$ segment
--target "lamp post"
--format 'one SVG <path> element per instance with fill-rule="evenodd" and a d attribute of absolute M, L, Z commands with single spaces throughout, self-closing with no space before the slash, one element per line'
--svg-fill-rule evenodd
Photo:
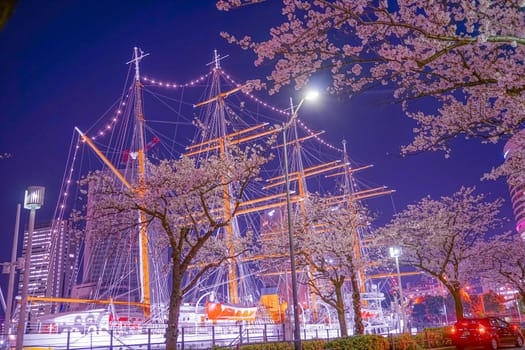
<path fill-rule="evenodd" d="M 296 275 L 293 232 L 292 223 L 289 176 L 288 163 L 287 145 L 286 130 L 292 125 L 296 119 L 300 108 L 305 100 L 315 100 L 318 96 L 318 92 L 312 91 L 303 97 L 300 102 L 294 110 L 293 105 L 292 104 L 291 115 L 289 122 L 283 124 L 282 128 L 284 155 L 284 174 L 286 194 L 288 229 L 289 249 L 291 272 L 292 295 L 293 303 L 294 327 L 294 346 L 295 350 L 302 350 L 300 328 L 300 324 L 298 310 L 297 282 Z"/>
<path fill-rule="evenodd" d="M 521 325 L 522 321 L 522 317 L 520 309 L 519 301 L 519 297 L 517 296 L 516 295 L 514 300 L 516 305 L 518 316 L 519 322 Z"/>
<path fill-rule="evenodd" d="M 44 199 L 45 188 L 40 186 L 29 186 L 25 193 L 24 208 L 30 210 L 30 213 L 26 246 L 24 264 L 24 270 L 22 292 L 18 326 L 17 330 L 16 345 L 16 350 L 22 350 L 24 337 L 26 319 L 28 290 L 32 242 L 36 210 L 40 208 L 43 205 Z"/>
<path fill-rule="evenodd" d="M 443 299 L 443 310 L 445 318 L 445 325 L 448 325 L 448 313 L 446 305 L 446 298 L 447 294 L 444 291 L 443 283 L 439 281 L 438 281 L 440 288 L 441 295 Z"/>
<path fill-rule="evenodd" d="M 13 304 L 14 282 L 15 278 L 16 266 L 18 243 L 18 238 L 21 208 L 21 204 L 17 204 L 17 208 L 15 226 L 13 238 L 12 250 L 11 255 L 11 260 L 9 264 L 9 271 L 8 290 L 5 317 L 5 331 L 7 335 L 11 334 L 11 330 L 12 308 Z"/>
<path fill-rule="evenodd" d="M 390 257 L 395 259 L 396 266 L 397 272 L 397 276 L 399 287 L 400 306 L 401 310 L 402 322 L 403 323 L 402 327 L 402 331 L 404 334 L 407 330 L 406 318 L 404 304 L 403 299 L 403 295 L 401 277 L 399 265 L 399 257 L 401 254 L 401 248 L 399 247 L 390 247 L 389 249 Z"/>

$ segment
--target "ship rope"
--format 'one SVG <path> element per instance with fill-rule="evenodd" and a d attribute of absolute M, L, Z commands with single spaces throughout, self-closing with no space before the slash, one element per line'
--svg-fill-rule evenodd
<path fill-rule="evenodd" d="M 188 145 L 203 143 L 195 157 L 204 157 L 217 152 L 217 148 L 206 149 L 205 143 L 265 123 L 261 130 L 268 132 L 290 117 L 290 109 L 278 108 L 266 102 L 247 89 L 223 69 L 215 67 L 208 72 L 181 84 L 143 76 L 141 80 L 144 103 L 144 142 L 149 145 L 147 153 L 152 159 L 177 158 L 188 152 Z M 78 278 L 69 282 L 83 285 L 90 293 L 89 298 L 113 298 L 119 300 L 137 301 L 139 293 L 138 233 L 131 230 L 105 242 L 84 240 L 77 255 L 85 259 L 76 272 Z M 87 134 L 125 178 L 132 179 L 137 178 L 136 145 L 129 144 L 134 129 L 133 110 L 136 97 L 129 71 L 120 97 L 87 129 Z M 298 118 L 296 128 L 290 128 L 289 139 L 291 188 L 295 196 L 299 191 L 299 180 L 305 192 L 337 193 L 341 180 L 326 180 L 323 175 L 304 177 L 306 170 L 328 162 L 341 161 L 343 150 L 320 138 L 321 131 L 311 129 Z M 258 204 L 252 205 L 232 222 L 231 230 L 235 238 L 252 233 L 261 246 L 270 235 L 285 235 L 283 197 L 277 197 L 285 191 L 284 182 L 265 189 L 259 184 L 250 184 L 243 198 L 245 202 L 276 195 L 267 208 Z M 285 299 L 290 300 L 289 268 L 263 256 L 256 260 L 246 260 L 241 255 L 236 261 L 235 272 L 240 304 L 256 304 L 264 287 L 274 286 L 281 291 Z M 159 242 L 161 233 L 148 231 L 152 310 L 152 318 L 162 321 L 169 303 L 169 254 Z M 72 205 L 71 198 L 80 194 L 69 188 L 90 170 L 103 168 L 103 163 L 88 152 L 76 133 L 63 182 L 57 217 L 64 218 Z M 212 291 L 222 301 L 227 301 L 230 293 L 228 287 L 231 272 L 225 265 L 210 274 L 186 295 L 185 301 L 194 302 L 201 296 Z M 282 145 L 278 141 L 274 150 L 275 157 L 260 173 L 266 179 L 282 177 Z M 371 185 L 357 176 L 352 176 L 352 192 Z M 349 159 L 351 166 L 358 167 L 363 164 Z M 294 204 L 293 210 L 299 215 L 301 206 Z M 134 307 L 130 307 L 120 312 L 131 314 Z M 202 101 L 211 102 L 195 108 Z M 306 278 L 306 273 L 299 273 L 300 278 Z M 241 135 L 230 140 L 242 140 Z M 306 290 L 300 289 L 301 294 L 305 296 Z M 285 256 L 276 261 L 285 262 Z M 360 234 L 364 240 L 366 232 Z"/>

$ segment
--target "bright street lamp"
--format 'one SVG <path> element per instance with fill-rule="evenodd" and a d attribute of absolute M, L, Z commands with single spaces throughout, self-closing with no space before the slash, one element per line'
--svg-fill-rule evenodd
<path fill-rule="evenodd" d="M 401 248 L 399 247 L 390 247 L 389 250 L 390 257 L 395 259 L 399 289 L 400 304 L 402 320 L 403 325 L 402 326 L 402 331 L 403 333 L 407 332 L 407 328 L 405 312 L 403 296 L 401 277 L 399 265 L 399 257 L 401 254 Z"/>
<path fill-rule="evenodd" d="M 296 275 L 294 247 L 291 208 L 290 189 L 288 163 L 287 144 L 286 131 L 294 122 L 297 118 L 298 112 L 305 100 L 313 100 L 317 98 L 319 94 L 317 91 L 309 91 L 301 100 L 294 110 L 292 103 L 291 110 L 292 113 L 289 121 L 283 124 L 282 128 L 284 155 L 284 170 L 287 210 L 288 228 L 289 250 L 291 269 L 291 277 L 294 321 L 294 346 L 295 350 L 302 350 L 300 328 L 300 324 L 298 310 L 297 282 Z"/>
<path fill-rule="evenodd" d="M 30 266 L 32 243 L 32 237 L 34 229 L 35 215 L 37 210 L 43 205 L 44 201 L 45 188 L 40 186 L 29 186 L 25 193 L 24 208 L 30 210 L 28 233 L 25 252 L 24 269 L 22 292 L 18 326 L 17 330 L 16 345 L 16 350 L 22 350 L 24 337 L 26 319 L 29 277 L 30 273 Z"/>
<path fill-rule="evenodd" d="M 291 126 L 296 119 L 298 115 L 298 112 L 301 107 L 305 101 L 312 101 L 316 100 L 319 96 L 319 92 L 316 90 L 309 90 L 303 97 L 295 108 L 291 104 L 291 110 L 292 114 L 290 120 L 285 124 L 283 124 L 282 129 L 283 133 Z"/>

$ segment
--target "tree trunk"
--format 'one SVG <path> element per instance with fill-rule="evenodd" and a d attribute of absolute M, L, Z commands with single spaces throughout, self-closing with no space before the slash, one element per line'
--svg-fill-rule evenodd
<path fill-rule="evenodd" d="M 458 320 L 463 318 L 464 314 L 464 313 L 461 296 L 460 291 L 460 289 L 454 289 L 450 291 L 454 299 L 455 304 L 456 318 Z"/>
<path fill-rule="evenodd" d="M 180 309 L 182 302 L 181 288 L 183 272 L 178 271 L 175 267 L 178 261 L 173 261 L 174 266 L 172 276 L 172 291 L 170 297 L 170 302 L 168 324 L 166 330 L 166 350 L 177 350 L 178 328 Z"/>
<path fill-rule="evenodd" d="M 352 299 L 354 315 L 354 335 L 364 335 L 364 328 L 361 311 L 361 303 L 360 292 L 358 283 L 357 274 L 352 273 L 350 277 L 351 278 L 352 292 Z"/>
<path fill-rule="evenodd" d="M 348 332 L 347 327 L 345 316 L 345 310 L 343 297 L 342 290 L 342 284 L 340 285 L 335 285 L 336 302 L 337 306 L 336 308 L 341 334 L 343 337 L 348 336 Z"/>

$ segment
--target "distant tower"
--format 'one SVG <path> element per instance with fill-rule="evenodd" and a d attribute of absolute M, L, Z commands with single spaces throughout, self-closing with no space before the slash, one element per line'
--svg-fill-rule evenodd
<path fill-rule="evenodd" d="M 43 297 L 69 297 L 76 271 L 76 262 L 78 255 L 78 240 L 69 232 L 67 221 L 54 221 L 53 224 L 40 225 L 35 227 L 32 240 L 32 245 L 30 251 L 31 257 L 28 293 L 29 296 Z M 32 318 L 60 311 L 58 304 L 31 302 L 27 308 Z M 28 232 L 24 231 L 23 257 L 27 252 L 27 240 Z M 20 281 L 18 290 L 19 296 L 21 293 L 23 281 Z"/>
<path fill-rule="evenodd" d="M 518 181 L 519 175 L 515 174 L 516 175 L 510 175 L 507 179 L 508 186 L 509 186 L 511 201 L 514 213 L 516 224 L 516 231 L 520 234 L 521 238 L 525 240 L 525 183 Z M 506 144 L 504 148 L 504 157 L 506 162 L 509 162 L 511 158 L 519 153 L 525 152 L 525 129 L 524 129 L 512 137 Z"/>
<path fill-rule="evenodd" d="M 71 297 L 75 299 L 97 299 L 108 300 L 111 296 L 114 300 L 140 302 L 140 274 L 139 260 L 138 229 L 131 229 L 120 232 L 115 232 L 105 237 L 97 236 L 93 220 L 88 219 L 86 222 L 83 252 L 81 283 L 74 286 Z M 100 198 L 95 183 L 90 183 L 88 187 L 87 218 L 94 216 L 93 211 Z M 89 308 L 89 304 L 72 304 L 70 309 L 75 311 Z M 121 172 L 128 178 L 132 177 L 125 169 Z M 119 180 L 115 178 L 115 184 L 119 184 Z"/>

